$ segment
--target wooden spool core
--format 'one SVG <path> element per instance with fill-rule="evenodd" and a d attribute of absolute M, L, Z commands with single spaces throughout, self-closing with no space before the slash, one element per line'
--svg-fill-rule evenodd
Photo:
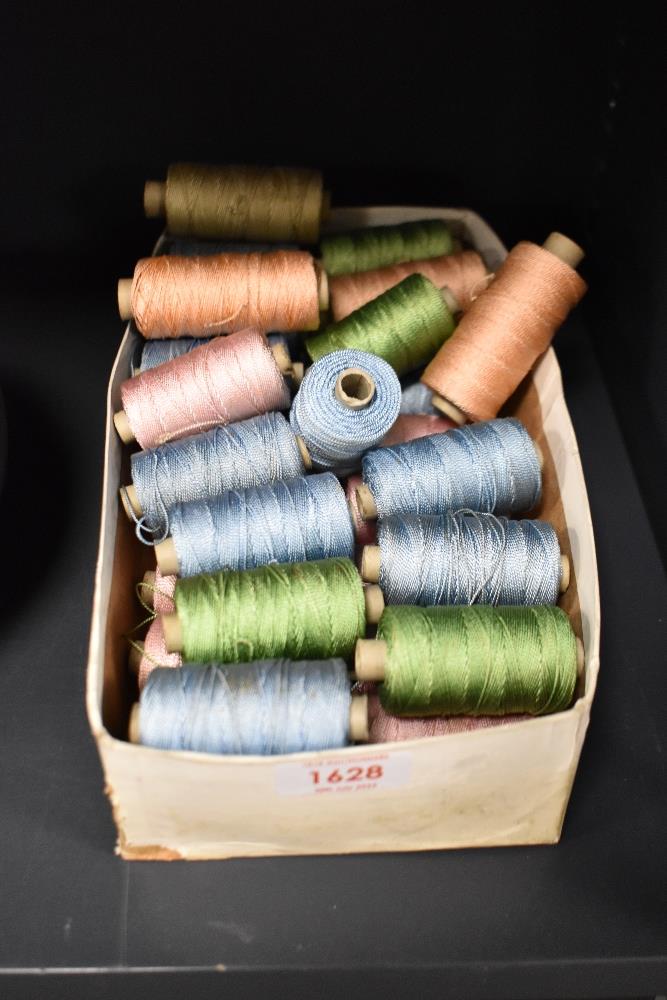
<path fill-rule="evenodd" d="M 155 553 L 157 564 L 163 576 L 178 575 L 180 569 L 175 544 L 172 537 L 167 537 L 162 542 L 155 544 Z"/>
<path fill-rule="evenodd" d="M 576 648 L 577 670 L 578 679 L 580 680 L 584 677 L 585 659 L 585 653 L 582 640 L 577 636 L 575 640 Z"/>
<path fill-rule="evenodd" d="M 540 445 L 535 441 L 533 441 L 533 444 L 539 465 L 541 472 L 544 467 L 544 454 L 542 450 Z"/>
<path fill-rule="evenodd" d="M 368 721 L 368 695 L 355 695 L 351 697 L 350 711 L 349 734 L 351 741 L 368 741 L 370 737 Z"/>
<path fill-rule="evenodd" d="M 385 675 L 385 668 L 387 656 L 387 644 L 384 640 L 374 639 L 358 639 L 355 648 L 355 662 L 354 667 L 356 676 L 359 681 L 383 682 Z"/>
<path fill-rule="evenodd" d="M 138 674 L 141 662 L 144 652 L 144 642 L 137 642 L 136 645 L 131 646 L 128 658 L 128 667 L 133 674 Z"/>
<path fill-rule="evenodd" d="M 319 308 L 321 312 L 327 311 L 329 307 L 329 292 L 328 275 L 320 263 L 315 260 L 314 265 L 317 274 L 318 294 Z"/>
<path fill-rule="evenodd" d="M 273 344 L 270 348 L 278 367 L 282 374 L 287 375 L 291 374 L 292 370 L 292 362 L 287 348 L 282 344 Z"/>
<path fill-rule="evenodd" d="M 444 286 L 440 288 L 440 293 L 443 301 L 453 316 L 459 314 L 462 310 L 457 298 L 448 286 Z"/>
<path fill-rule="evenodd" d="M 294 383 L 297 387 L 300 385 L 303 380 L 305 372 L 305 367 L 303 362 L 292 362 L 292 371 L 291 376 Z"/>
<path fill-rule="evenodd" d="M 154 591 L 156 584 L 156 571 L 149 570 L 144 573 L 142 584 L 142 595 L 144 602 L 152 608 L 154 605 Z"/>
<path fill-rule="evenodd" d="M 440 412 L 459 426 L 463 425 L 467 422 L 468 418 L 465 413 L 448 400 L 438 394 L 434 393 L 431 398 L 432 405 Z"/>
<path fill-rule="evenodd" d="M 570 567 L 570 560 L 566 554 L 561 553 L 560 561 L 561 567 L 560 594 L 564 594 L 567 590 L 570 584 L 570 578 L 571 574 Z"/>
<path fill-rule="evenodd" d="M 117 297 L 119 313 L 122 320 L 129 320 L 133 317 L 132 304 L 132 292 L 133 278 L 122 278 L 118 280 L 117 291 Z"/>
<path fill-rule="evenodd" d="M 370 583 L 378 583 L 380 575 L 381 553 L 380 545 L 367 545 L 363 547 L 361 562 L 361 575 L 363 580 Z"/>
<path fill-rule="evenodd" d="M 131 707 L 128 730 L 128 736 L 129 742 L 136 744 L 140 744 L 140 705 L 138 701 Z"/>
<path fill-rule="evenodd" d="M 126 444 L 132 443 L 135 439 L 135 437 L 124 409 L 115 413 L 113 419 L 115 427 L 122 441 Z"/>
<path fill-rule="evenodd" d="M 346 368 L 338 377 L 335 387 L 335 394 L 337 399 L 350 409 L 362 409 L 369 405 L 374 397 L 376 389 L 374 380 L 370 374 L 359 368 Z"/>
<path fill-rule="evenodd" d="M 143 515 L 143 511 L 141 507 L 136 489 L 132 483 L 119 489 L 119 493 L 122 505 L 128 518 L 134 520 L 133 515 L 139 518 Z M 125 411 L 119 411 L 124 414 Z"/>
<path fill-rule="evenodd" d="M 576 243 L 564 235 L 558 232 L 552 232 L 543 244 L 543 248 L 553 254 L 574 269 L 576 269 L 585 256 L 584 250 Z"/>
<path fill-rule="evenodd" d="M 355 489 L 358 508 L 363 520 L 375 520 L 379 514 L 372 494 L 368 486 L 363 483 Z"/>
<path fill-rule="evenodd" d="M 381 617 L 385 606 L 384 597 L 381 588 L 374 583 L 364 587 L 364 595 L 367 624 L 377 624 Z"/>
<path fill-rule="evenodd" d="M 166 204 L 167 184 L 163 181 L 149 180 L 145 182 L 143 200 L 145 215 L 149 218 L 160 218 L 166 216 Z"/>
<path fill-rule="evenodd" d="M 166 614 L 161 617 L 166 648 L 168 652 L 173 653 L 182 652 L 183 642 L 182 628 L 178 614 L 174 613 Z"/>
<path fill-rule="evenodd" d="M 296 435 L 296 441 L 306 470 L 312 470 L 312 460 L 304 440 L 300 435 Z"/>

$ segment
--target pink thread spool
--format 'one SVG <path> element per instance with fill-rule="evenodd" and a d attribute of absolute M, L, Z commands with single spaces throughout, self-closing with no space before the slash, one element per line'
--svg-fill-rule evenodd
<path fill-rule="evenodd" d="M 185 355 L 126 380 L 121 386 L 121 396 L 124 409 L 115 414 L 114 423 L 122 440 L 128 443 L 136 438 L 142 449 L 154 448 L 169 441 L 274 410 L 286 409 L 290 402 L 290 394 L 284 375 L 292 368 L 287 353 L 281 345 L 270 350 L 265 336 L 257 330 L 245 330 L 224 338 L 217 338 Z M 282 372 L 276 357 L 284 359 Z"/>
<path fill-rule="evenodd" d="M 382 441 L 382 446 L 395 445 L 432 434 L 444 432 L 457 426 L 454 422 L 444 417 L 433 415 L 411 414 L 401 414 L 385 437 Z"/>
<path fill-rule="evenodd" d="M 465 311 L 477 295 L 485 290 L 490 279 L 481 256 L 472 250 L 462 253 L 403 263 L 372 270 L 329 278 L 330 299 L 333 319 L 337 322 L 412 274 L 421 273 L 431 280 L 436 286 L 449 288 L 455 297 L 461 310 Z"/>

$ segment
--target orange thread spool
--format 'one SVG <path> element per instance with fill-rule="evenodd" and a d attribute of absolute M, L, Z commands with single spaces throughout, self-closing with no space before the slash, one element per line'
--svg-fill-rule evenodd
<path fill-rule="evenodd" d="M 574 269 L 583 257 L 583 250 L 561 234 L 552 234 L 542 247 L 522 241 L 510 252 L 487 291 L 478 297 L 462 319 L 453 335 L 440 349 L 422 375 L 422 381 L 434 391 L 434 405 L 449 415 L 456 415 L 463 422 L 466 416 L 474 420 L 488 420 L 493 418 L 550 343 L 553 336 L 571 310 L 585 294 L 587 285 Z"/>
<path fill-rule="evenodd" d="M 210 336 L 231 333 L 250 327 L 270 331 L 316 330 L 319 325 L 319 306 L 318 276 L 313 257 L 306 252 L 280 250 L 264 253 L 226 253 L 197 257 L 159 256 L 140 260 L 135 267 L 131 291 L 131 313 L 141 333 L 148 339 L 187 336 Z"/>
<path fill-rule="evenodd" d="M 438 287 L 448 287 L 454 295 L 461 309 L 467 310 L 476 296 L 486 289 L 489 278 L 482 257 L 472 250 L 456 254 L 398 264 L 368 271 L 343 275 L 329 279 L 330 299 L 334 322 L 340 320 L 398 283 L 411 274 L 420 273 L 427 277 Z"/>

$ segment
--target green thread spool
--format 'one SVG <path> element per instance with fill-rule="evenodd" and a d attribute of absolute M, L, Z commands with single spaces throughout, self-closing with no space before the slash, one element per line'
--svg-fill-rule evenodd
<path fill-rule="evenodd" d="M 180 627 L 183 658 L 189 662 L 242 662 L 281 657 L 296 660 L 351 656 L 357 639 L 365 633 L 367 614 L 366 593 L 355 565 L 350 559 L 336 558 L 295 564 L 274 564 L 246 571 L 207 574 L 177 581 L 175 592 L 176 615 L 163 617 L 168 648 L 175 646 L 170 632 L 174 619 Z"/>
<path fill-rule="evenodd" d="M 372 227 L 328 236 L 320 240 L 321 258 L 325 271 L 331 276 L 360 272 L 403 262 L 424 259 L 453 253 L 455 249 L 454 240 L 446 224 L 438 218 L 387 226 Z"/>
<path fill-rule="evenodd" d="M 555 606 L 513 607 L 419 607 L 395 606 L 385 609 L 376 632 L 379 640 L 360 641 L 355 655 L 358 678 L 384 680 L 379 695 L 386 710 L 397 716 L 543 714 L 564 710 L 571 704 L 576 685 L 581 648 L 566 614 Z"/>
<path fill-rule="evenodd" d="M 443 293 L 427 278 L 420 274 L 413 274 L 345 318 L 306 340 L 305 346 L 313 361 L 337 350 L 348 348 L 360 349 L 378 355 L 388 362 L 399 375 L 426 364 L 453 332 L 456 324 L 453 313 L 443 298 Z"/>

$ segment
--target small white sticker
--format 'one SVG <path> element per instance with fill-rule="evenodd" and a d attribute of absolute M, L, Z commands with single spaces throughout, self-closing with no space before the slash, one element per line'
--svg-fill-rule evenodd
<path fill-rule="evenodd" d="M 381 753 L 351 759 L 333 757 L 289 764 L 278 765 L 276 769 L 276 792 L 281 795 L 324 795 L 341 794 L 352 795 L 377 789 L 401 787 L 410 781 L 412 755 L 407 752 Z"/>

